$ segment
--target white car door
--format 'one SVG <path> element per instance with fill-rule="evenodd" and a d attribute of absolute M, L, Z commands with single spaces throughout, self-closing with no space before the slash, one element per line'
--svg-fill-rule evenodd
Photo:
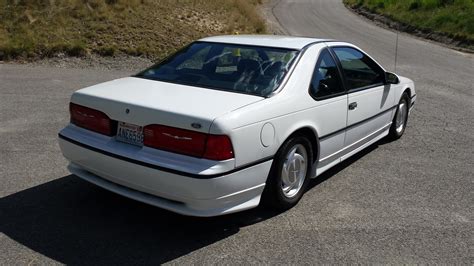
<path fill-rule="evenodd" d="M 331 125 L 331 132 L 325 132 L 320 136 L 320 152 L 319 161 L 317 165 L 317 174 L 321 173 L 333 165 L 340 161 L 340 155 L 339 153 L 344 146 L 345 129 L 347 121 L 347 94 L 341 76 L 340 70 L 337 66 L 336 60 L 330 52 L 328 48 L 324 48 L 320 53 L 313 73 L 309 91 L 312 98 L 318 103 L 318 107 L 314 114 L 316 120 L 322 125 Z"/>
<path fill-rule="evenodd" d="M 377 63 L 364 53 L 354 47 L 342 46 L 332 47 L 333 51 L 340 63 L 342 69 L 344 81 L 348 90 L 347 117 L 347 124 L 345 140 L 344 144 L 345 148 L 344 155 L 353 151 L 382 134 L 389 128 L 392 115 L 394 96 L 393 90 L 390 90 L 390 85 L 385 85 L 385 71 Z"/>

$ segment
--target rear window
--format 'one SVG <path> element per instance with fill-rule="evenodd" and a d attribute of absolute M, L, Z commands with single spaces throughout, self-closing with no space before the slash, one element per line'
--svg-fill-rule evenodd
<path fill-rule="evenodd" d="M 298 54 L 297 50 L 256 46 L 201 42 L 195 42 L 161 62 L 147 69 L 136 75 L 138 77 L 168 82 L 234 92 L 251 94 L 265 97 L 277 89 Z"/>

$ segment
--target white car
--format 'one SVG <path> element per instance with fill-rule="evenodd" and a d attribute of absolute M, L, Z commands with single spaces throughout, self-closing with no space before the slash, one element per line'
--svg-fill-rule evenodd
<path fill-rule="evenodd" d="M 273 207 L 284 210 L 294 206 L 302 197 L 309 180 L 384 137 L 396 139 L 402 136 L 406 127 L 408 115 L 416 100 L 414 83 L 409 79 L 388 72 L 361 49 L 349 43 L 321 39 L 281 36 L 240 36 L 212 36 L 194 42 L 163 61 L 134 76 L 118 79 L 79 90 L 72 95 L 70 106 L 71 123 L 59 132 L 59 143 L 63 154 L 70 162 L 68 168 L 71 173 L 94 184 L 127 197 L 185 215 L 198 216 L 216 216 L 253 208 L 263 202 Z"/>

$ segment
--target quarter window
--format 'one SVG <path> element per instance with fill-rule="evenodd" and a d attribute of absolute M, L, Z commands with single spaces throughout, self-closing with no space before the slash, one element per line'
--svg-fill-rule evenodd
<path fill-rule="evenodd" d="M 370 86 L 382 85 L 384 81 L 384 71 L 371 59 L 366 55 L 356 49 L 347 47 L 337 47 L 333 49 L 341 64 L 342 65 L 343 73 L 348 83 L 349 89 L 358 89 Z"/>
<path fill-rule="evenodd" d="M 326 49 L 321 52 L 312 78 L 310 90 L 311 95 L 317 99 L 325 98 L 337 95 L 344 92 L 344 88 L 341 81 L 336 64 L 329 51 Z"/>

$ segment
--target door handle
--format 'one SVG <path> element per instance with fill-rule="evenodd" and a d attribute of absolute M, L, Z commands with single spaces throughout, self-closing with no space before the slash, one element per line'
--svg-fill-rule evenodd
<path fill-rule="evenodd" d="M 357 102 L 354 102 L 350 103 L 348 107 L 350 111 L 351 110 L 355 110 L 357 106 Z"/>

